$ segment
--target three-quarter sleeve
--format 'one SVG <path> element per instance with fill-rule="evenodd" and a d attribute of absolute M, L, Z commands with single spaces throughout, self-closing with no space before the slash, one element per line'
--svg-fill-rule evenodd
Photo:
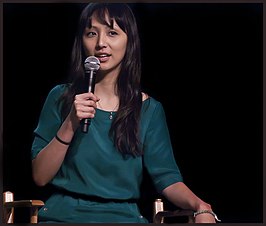
<path fill-rule="evenodd" d="M 31 154 L 31 158 L 34 159 L 37 155 L 52 139 L 55 135 L 61 124 L 60 110 L 60 106 L 58 104 L 58 100 L 61 95 L 63 91 L 65 86 L 63 85 L 58 85 L 51 89 L 51 90 L 47 96 L 41 112 L 40 115 L 37 127 L 34 131 L 34 137 L 32 145 Z"/>
<path fill-rule="evenodd" d="M 146 131 L 144 139 L 144 164 L 148 171 L 153 181 L 157 191 L 161 192 L 165 188 L 172 184 L 183 180 L 180 171 L 178 167 L 174 156 L 171 142 L 165 114 L 163 107 L 160 102 L 158 102 L 152 99 L 148 108 L 145 114 L 147 115 L 146 119 L 144 120 L 147 125 L 145 129 Z"/>

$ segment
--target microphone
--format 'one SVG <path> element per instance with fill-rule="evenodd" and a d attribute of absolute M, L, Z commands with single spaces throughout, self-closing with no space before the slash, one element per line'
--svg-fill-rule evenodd
<path fill-rule="evenodd" d="M 100 63 L 99 59 L 94 56 L 90 56 L 85 59 L 84 64 L 85 73 L 84 80 L 85 88 L 87 92 L 91 92 L 94 93 L 95 84 L 96 72 L 100 67 Z M 89 118 L 87 119 L 83 119 L 82 122 L 82 132 L 86 133 L 88 132 L 88 128 L 90 124 L 90 120 Z"/>

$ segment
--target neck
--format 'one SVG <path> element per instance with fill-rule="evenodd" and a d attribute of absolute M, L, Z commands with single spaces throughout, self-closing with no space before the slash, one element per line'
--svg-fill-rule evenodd
<path fill-rule="evenodd" d="M 119 102 L 119 98 L 115 92 L 114 86 L 106 83 L 102 83 L 100 84 L 96 84 L 95 89 L 95 95 L 100 98 L 99 102 L 97 103 L 97 107 L 100 109 L 107 111 L 116 111 L 118 108 Z"/>
<path fill-rule="evenodd" d="M 105 97 L 111 97 L 116 96 L 115 85 L 116 84 L 112 84 L 107 82 L 99 82 L 101 83 L 96 83 L 95 88 L 95 92 L 94 92 L 96 96 L 100 97 L 98 98 Z"/>
<path fill-rule="evenodd" d="M 118 110 L 119 104 L 119 103 L 118 99 L 114 100 L 116 99 L 110 101 L 102 100 L 100 99 L 97 103 L 97 108 L 101 109 L 102 110 L 113 112 Z"/>

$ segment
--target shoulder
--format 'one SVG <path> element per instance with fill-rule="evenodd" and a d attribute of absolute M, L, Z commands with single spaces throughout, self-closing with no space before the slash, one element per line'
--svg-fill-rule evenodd
<path fill-rule="evenodd" d="M 56 85 L 50 89 L 46 98 L 46 105 L 49 104 L 47 105 L 52 105 L 56 103 L 67 89 L 68 85 L 66 84 L 60 84 Z"/>
<path fill-rule="evenodd" d="M 153 97 L 146 94 L 142 95 L 143 99 L 142 106 L 141 115 L 142 127 L 144 130 L 145 132 L 145 129 L 157 127 L 160 125 L 165 125 L 166 116 L 165 113 L 162 103 L 158 100 Z"/>
<path fill-rule="evenodd" d="M 153 97 L 148 95 L 147 93 L 142 92 L 142 99 L 143 103 L 147 102 L 151 103 L 155 105 L 160 105 L 161 107 L 161 103 Z"/>
<path fill-rule="evenodd" d="M 143 93 L 142 91 L 142 94 L 143 108 L 146 112 L 148 110 L 149 112 L 160 111 L 164 111 L 161 102 L 157 100 L 151 96 L 150 97 L 147 93 Z"/>
<path fill-rule="evenodd" d="M 69 84 L 59 84 L 55 85 L 55 86 L 51 88 L 50 92 L 57 93 L 61 93 L 65 92 L 65 91 L 69 86 Z"/>
<path fill-rule="evenodd" d="M 56 97 L 60 96 L 66 91 L 69 86 L 68 84 L 57 84 L 59 85 L 55 85 L 54 88 L 53 86 L 49 92 L 48 96 L 51 96 Z"/>

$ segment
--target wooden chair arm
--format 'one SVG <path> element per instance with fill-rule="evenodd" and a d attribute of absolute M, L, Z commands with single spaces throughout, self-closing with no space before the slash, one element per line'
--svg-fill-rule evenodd
<path fill-rule="evenodd" d="M 170 211 L 160 211 L 156 213 L 154 217 L 154 221 L 153 222 L 157 224 L 163 223 L 164 218 L 167 217 L 178 217 L 183 216 L 188 217 L 188 223 L 193 223 L 194 221 L 193 213 L 195 213 L 191 210 L 187 210 L 181 209 L 180 210 Z"/>
<path fill-rule="evenodd" d="M 9 208 L 24 207 L 40 207 L 44 206 L 44 202 L 40 200 L 18 200 L 20 201 L 15 201 L 5 202 L 4 205 L 5 208 Z"/>

